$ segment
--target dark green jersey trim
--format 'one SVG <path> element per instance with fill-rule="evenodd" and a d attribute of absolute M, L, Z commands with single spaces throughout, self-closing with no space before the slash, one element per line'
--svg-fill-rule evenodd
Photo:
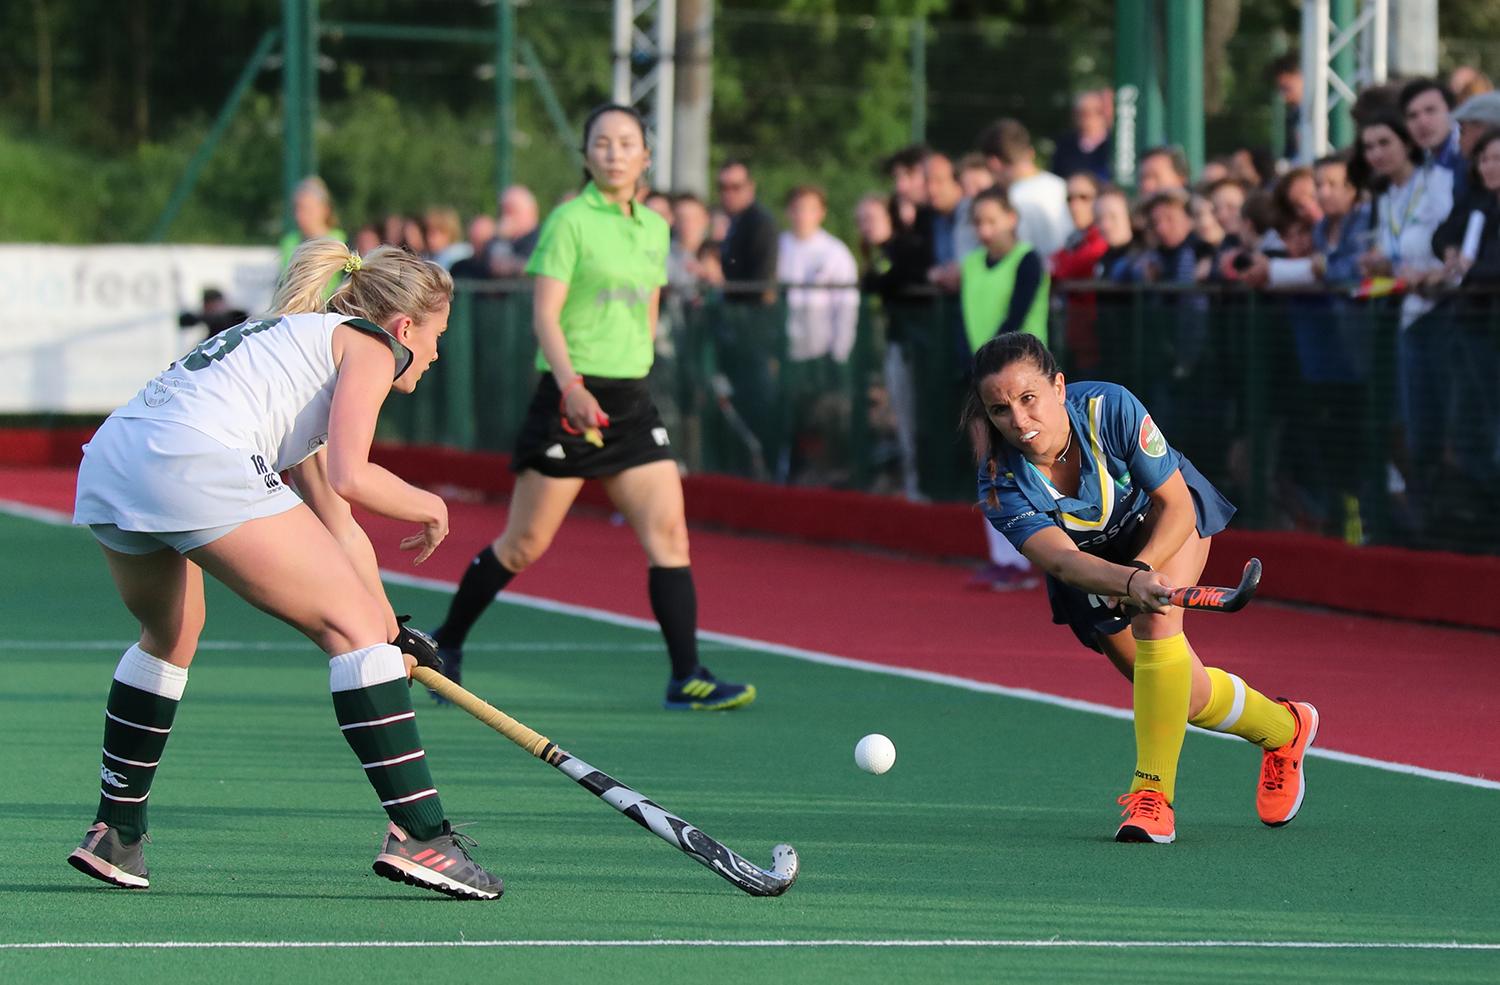
<path fill-rule="evenodd" d="M 382 338 L 387 341 L 396 360 L 397 368 L 393 379 L 398 379 L 410 366 L 414 360 L 414 356 L 409 349 L 381 327 L 365 319 L 356 317 L 342 323 L 359 330 Z"/>

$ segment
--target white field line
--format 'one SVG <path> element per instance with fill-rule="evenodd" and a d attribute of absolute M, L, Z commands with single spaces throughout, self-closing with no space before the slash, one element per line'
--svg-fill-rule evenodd
<path fill-rule="evenodd" d="M 819 664 L 934 683 L 982 693 L 995 694 L 1130 721 L 1132 711 L 1103 704 L 933 672 L 886 665 L 714 631 L 700 630 L 700 639 L 732 647 L 761 651 Z M 1308 756 L 1484 789 L 1500 790 L 1500 781 L 1315 747 L 1307 752 Z M 497 596 L 497 601 L 532 609 L 570 615 L 630 628 L 657 631 L 656 622 L 589 607 L 506 591 Z M 58 525 L 71 524 L 70 514 L 0 498 L 0 512 Z M 448 593 L 455 589 L 456 582 L 381 570 L 386 582 Z M 1194 729 L 1201 734 L 1238 741 L 1235 736 Z"/>
<path fill-rule="evenodd" d="M 122 652 L 132 644 L 133 640 L 56 640 L 0 639 L 0 651 L 93 651 Z M 521 653 L 586 651 L 599 648 L 573 642 L 553 641 L 517 641 L 465 643 L 465 652 L 512 652 Z M 201 651 L 217 651 L 290 652 L 307 649 L 309 645 L 294 639 L 283 642 L 265 641 L 220 641 L 200 640 L 197 649 Z M 612 645 L 607 648 L 612 652 L 665 653 L 661 643 L 642 642 Z M 702 649 L 720 650 L 741 649 L 737 646 L 716 643 Z"/>
<path fill-rule="evenodd" d="M 1500 943 L 1370 941 L 1144 940 L 1077 940 L 1048 938 L 1044 939 L 889 939 L 885 940 L 827 939 L 806 940 L 788 939 L 726 940 L 716 939 L 557 940 L 471 940 L 437 941 L 346 940 L 332 941 L 128 941 L 0 943 L 0 951 L 101 950 L 133 950 L 422 949 L 463 948 L 559 949 L 582 948 L 676 948 L 807 949 L 830 948 L 868 949 L 891 948 L 936 949 L 1208 949 L 1436 951 L 1500 951 Z"/>
<path fill-rule="evenodd" d="M 31 519 L 54 525 L 71 525 L 71 515 L 64 512 L 36 506 L 23 502 L 5 499 L 0 499 L 0 512 L 23 518 Z"/>

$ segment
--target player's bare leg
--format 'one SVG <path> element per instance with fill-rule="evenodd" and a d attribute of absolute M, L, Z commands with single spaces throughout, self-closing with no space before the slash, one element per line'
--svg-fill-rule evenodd
<path fill-rule="evenodd" d="M 399 650 L 388 642 L 385 607 L 370 593 L 329 531 L 304 504 L 278 515 L 245 522 L 225 536 L 190 552 L 191 560 L 259 608 L 291 624 L 311 639 L 330 656 L 330 686 L 341 732 L 357 756 L 391 821 L 386 851 L 376 858 L 376 871 L 390 878 L 464 898 L 495 899 L 503 892 L 502 882 L 470 860 L 463 840 L 451 831 L 429 773 L 411 707 L 406 663 Z M 147 726 L 148 734 L 164 734 L 171 729 Z"/>
<path fill-rule="evenodd" d="M 81 872 L 112 885 L 140 890 L 150 886 L 143 848 L 147 827 L 147 806 L 151 785 L 172 726 L 204 622 L 204 594 L 201 568 L 167 547 L 145 555 L 125 554 L 100 545 L 122 600 L 141 626 L 140 641 L 128 649 L 117 666 L 107 703 L 100 772 L 100 798 L 95 821 L 67 861 Z"/>

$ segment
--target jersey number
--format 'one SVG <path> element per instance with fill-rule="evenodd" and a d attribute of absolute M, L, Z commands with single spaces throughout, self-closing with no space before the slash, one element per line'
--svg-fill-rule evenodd
<path fill-rule="evenodd" d="M 274 320 L 245 323 L 226 330 L 202 342 L 179 362 L 182 368 L 191 372 L 207 368 L 212 362 L 221 360 L 241 344 L 246 337 L 265 331 L 278 323 Z"/>

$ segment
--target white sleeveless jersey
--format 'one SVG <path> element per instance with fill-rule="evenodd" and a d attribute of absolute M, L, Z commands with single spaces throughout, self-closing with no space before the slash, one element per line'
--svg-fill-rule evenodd
<path fill-rule="evenodd" d="M 231 447 L 255 450 L 277 471 L 298 464 L 326 443 L 330 408 L 337 374 L 332 348 L 333 331 L 342 323 L 388 340 L 397 358 L 397 377 L 411 364 L 411 353 L 381 328 L 365 320 L 342 314 L 306 313 L 249 321 L 211 337 L 158 375 L 112 416 L 178 422 Z"/>

